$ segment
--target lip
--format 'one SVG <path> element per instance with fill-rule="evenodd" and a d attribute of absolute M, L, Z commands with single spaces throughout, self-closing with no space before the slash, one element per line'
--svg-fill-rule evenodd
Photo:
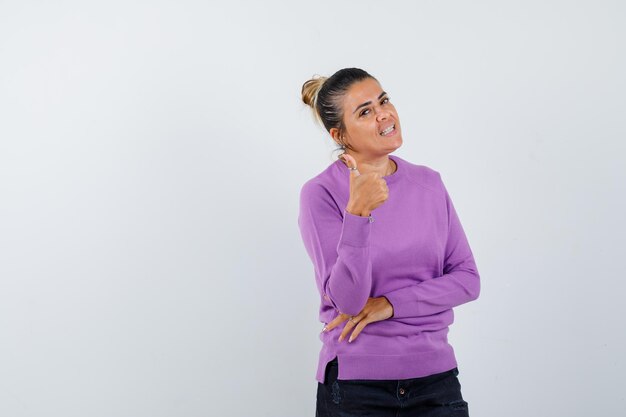
<path fill-rule="evenodd" d="M 397 122 L 396 124 L 395 122 L 391 124 L 382 129 L 379 130 L 379 136 L 385 137 L 385 138 L 389 137 L 394 136 L 397 134 L 398 130 Z M 389 127 L 391 126 L 395 126 L 393 131 L 390 133 L 386 135 L 380 135 L 380 132 L 383 131 Z"/>

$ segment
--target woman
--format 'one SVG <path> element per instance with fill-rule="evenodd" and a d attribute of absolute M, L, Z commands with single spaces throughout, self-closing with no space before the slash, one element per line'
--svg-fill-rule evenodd
<path fill-rule="evenodd" d="M 462 396 L 454 350 L 447 340 L 448 328 L 454 318 L 452 308 L 477 298 L 480 290 L 479 277 L 473 255 L 451 200 L 438 172 L 426 166 L 413 164 L 397 156 L 389 155 L 402 145 L 401 125 L 397 113 L 387 94 L 373 76 L 358 68 L 345 68 L 328 77 L 317 77 L 305 82 L 302 88 L 302 98 L 343 151 L 339 159 L 304 184 L 301 190 L 298 222 L 306 250 L 313 263 L 321 302 L 319 319 L 326 325 L 320 335 L 323 345 L 320 353 L 317 374 L 318 387 L 316 416 L 397 416 L 399 411 L 406 416 L 468 416 L 468 405 Z"/>

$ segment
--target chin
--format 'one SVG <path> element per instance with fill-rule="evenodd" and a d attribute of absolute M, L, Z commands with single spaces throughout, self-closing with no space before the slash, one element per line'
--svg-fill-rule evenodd
<path fill-rule="evenodd" d="M 399 148 L 403 143 L 403 139 L 400 133 L 399 133 L 395 139 L 390 143 L 394 146 L 396 146 L 396 148 Z"/>
<path fill-rule="evenodd" d="M 400 142 L 389 143 L 385 150 L 386 153 L 389 154 L 394 152 L 402 146 L 402 141 L 398 141 Z"/>

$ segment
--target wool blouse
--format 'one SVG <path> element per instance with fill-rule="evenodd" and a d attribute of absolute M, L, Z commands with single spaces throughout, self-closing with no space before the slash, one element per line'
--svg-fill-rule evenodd
<path fill-rule="evenodd" d="M 354 341 L 337 341 L 346 322 L 329 331 L 320 333 L 321 342 L 316 379 L 323 384 L 326 364 L 337 356 L 339 364 L 338 379 L 403 379 L 421 377 L 449 370 L 457 366 L 454 350 L 447 340 L 449 327 L 454 321 L 454 307 L 476 299 L 480 291 L 480 278 L 472 252 L 456 211 L 439 173 L 428 166 L 414 164 L 394 155 L 388 155 L 397 165 L 396 172 L 384 177 L 389 190 L 389 198 L 366 218 L 345 211 L 349 198 L 350 169 L 340 160 L 335 161 L 320 173 L 306 182 L 301 188 L 298 224 L 306 251 L 312 261 L 316 285 L 320 296 L 319 320 L 326 325 L 341 313 L 356 315 L 363 309 L 369 297 L 386 297 L 393 307 L 394 313 L 391 318 L 368 324 Z"/>

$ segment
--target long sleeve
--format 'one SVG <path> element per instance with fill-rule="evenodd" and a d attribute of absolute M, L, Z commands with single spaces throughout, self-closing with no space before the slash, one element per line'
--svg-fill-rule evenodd
<path fill-rule="evenodd" d="M 480 291 L 480 278 L 471 249 L 451 199 L 445 186 L 441 181 L 445 198 L 448 221 L 448 233 L 445 248 L 443 275 L 383 294 L 393 306 L 394 311 L 393 318 L 400 318 L 426 316 L 438 313 L 478 298 Z"/>
<path fill-rule="evenodd" d="M 340 208 L 327 189 L 315 182 L 306 182 L 302 188 L 300 195 L 300 208 L 298 222 L 305 247 L 314 265 L 317 285 L 321 295 L 343 314 L 356 315 L 363 309 L 371 292 L 372 280 L 372 268 L 370 256 L 370 238 L 371 224 L 369 218 L 355 215 Z"/>

